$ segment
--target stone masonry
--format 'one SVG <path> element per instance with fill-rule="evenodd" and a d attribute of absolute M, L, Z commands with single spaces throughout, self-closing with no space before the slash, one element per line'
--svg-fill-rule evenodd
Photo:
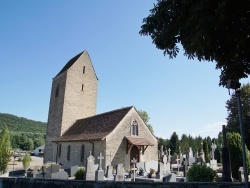
<path fill-rule="evenodd" d="M 96 114 L 97 89 L 98 85 L 98 79 L 96 75 L 88 53 L 84 50 L 75 60 L 73 57 L 74 62 L 69 61 L 67 65 L 72 64 L 57 75 L 53 80 L 51 92 L 50 105 L 49 110 L 45 149 L 44 159 L 44 163 L 51 161 L 55 162 L 57 153 L 57 145 L 53 142 L 56 138 L 60 136 L 78 119 L 88 117 Z"/>

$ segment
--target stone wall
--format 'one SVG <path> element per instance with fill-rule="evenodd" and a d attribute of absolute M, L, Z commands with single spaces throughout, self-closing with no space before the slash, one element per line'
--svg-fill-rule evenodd
<path fill-rule="evenodd" d="M 95 160 L 95 164 L 99 164 L 99 161 L 97 157 L 102 153 L 102 155 L 104 155 L 105 149 L 105 141 L 95 141 L 94 144 L 94 151 L 93 148 L 93 144 L 90 142 L 86 142 L 65 142 L 61 143 L 61 156 L 57 158 L 57 162 L 60 163 L 62 163 L 64 168 L 68 168 L 72 166 L 78 165 L 81 166 L 86 167 L 87 158 L 89 157 L 91 150 L 91 154 L 94 156 Z M 84 146 L 84 158 L 82 162 L 81 161 L 80 156 L 81 158 L 81 149 L 83 144 Z M 67 155 L 68 147 L 70 144 L 70 160 L 67 160 Z M 103 169 L 105 169 L 104 163 L 102 166 Z"/>
<path fill-rule="evenodd" d="M 58 76 L 53 79 L 52 87 L 51 91 L 50 104 L 49 108 L 48 121 L 46 133 L 46 139 L 44 157 L 44 162 L 53 161 L 55 161 L 57 147 L 55 143 L 51 142 L 61 135 L 61 130 L 62 118 L 64 101 L 65 91 L 66 81 L 66 77 L 67 75 L 65 71 L 64 73 L 62 73 Z"/>
<path fill-rule="evenodd" d="M 0 188 L 53 188 L 57 188 L 84 187 L 89 188 L 93 187 L 98 188 L 111 188 L 109 187 L 123 188 L 130 187 L 143 188 L 147 187 L 148 188 L 154 187 L 155 188 L 163 188 L 161 187 L 168 188 L 209 188 L 226 188 L 224 187 L 231 188 L 244 188 L 246 184 L 242 183 L 228 183 L 224 182 L 212 183 L 207 183 L 203 182 L 197 183 L 177 183 L 149 182 L 129 182 L 125 181 L 121 182 L 101 181 L 98 182 L 94 181 L 67 180 L 40 179 L 26 178 L 0 178 Z"/>
<path fill-rule="evenodd" d="M 111 134 L 107 136 L 106 140 L 107 144 L 106 155 L 109 155 L 111 151 L 113 156 L 112 161 L 112 165 L 115 166 L 115 165 L 120 163 L 124 164 L 125 170 L 129 170 L 130 168 L 130 150 L 131 148 L 128 149 L 128 154 L 126 153 L 127 145 L 127 141 L 125 137 L 123 136 L 131 136 L 131 125 L 133 120 L 137 120 L 138 126 L 139 137 L 144 137 L 146 138 L 154 144 L 154 146 L 149 146 L 146 150 L 144 154 L 141 153 L 141 161 L 159 160 L 158 159 L 158 144 L 157 140 L 151 133 L 145 124 L 141 119 L 135 109 L 136 108 L 132 108 L 125 117 L 114 130 Z M 108 159 L 105 164 L 108 165 L 109 161 Z"/>
<path fill-rule="evenodd" d="M 98 80 L 96 75 L 92 64 L 88 54 L 85 50 L 82 55 L 78 59 L 71 67 L 58 75 L 53 79 L 50 101 L 47 130 L 46 135 L 46 142 L 45 146 L 44 163 L 49 161 L 56 162 L 56 155 L 57 151 L 56 144 L 51 142 L 54 140 L 65 132 L 76 120 L 91 116 L 96 114 L 97 90 L 98 84 Z"/>

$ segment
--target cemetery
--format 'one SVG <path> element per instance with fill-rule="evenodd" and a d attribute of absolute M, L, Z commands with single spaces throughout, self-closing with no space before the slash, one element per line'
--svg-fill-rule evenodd
<path fill-rule="evenodd" d="M 29 169 L 16 172 L 16 174 L 13 172 L 9 173 L 9 178 L 0 178 L 0 187 L 41 187 L 49 185 L 55 187 L 66 187 L 70 184 L 72 186 L 77 185 L 77 186 L 111 187 L 109 186 L 122 187 L 130 186 L 137 187 L 160 187 L 163 185 L 167 187 L 191 187 L 195 184 L 195 187 L 244 187 L 244 183 L 239 182 L 237 183 L 231 183 L 223 180 L 222 170 L 217 165 L 217 160 L 214 159 L 214 154 L 215 144 L 212 145 L 211 158 L 210 163 L 205 163 L 203 150 L 198 154 L 194 154 L 191 147 L 189 149 L 189 154 L 173 156 L 170 155 L 171 150 L 170 149 L 163 151 L 162 147 L 159 153 L 161 157 L 158 161 L 153 161 L 155 160 L 144 162 L 142 161 L 138 162 L 134 157 L 131 161 L 131 170 L 125 172 L 124 165 L 120 163 L 115 166 L 109 165 L 104 169 L 102 169 L 102 163 L 105 158 L 101 152 L 96 160 L 90 151 L 89 157 L 87 159 L 87 167 L 79 166 L 73 166 L 69 168 L 66 168 L 62 165 L 54 163 L 48 163 L 37 170 Z M 217 174 L 217 182 L 187 182 L 187 172 L 194 166 L 200 166 L 204 165 L 214 170 Z M 83 169 L 84 175 L 80 181 L 75 179 L 75 175 L 79 169 Z M 239 172 L 241 182 L 245 178 L 242 174 L 243 169 L 241 168 Z M 24 176 L 20 178 L 20 172 Z"/>

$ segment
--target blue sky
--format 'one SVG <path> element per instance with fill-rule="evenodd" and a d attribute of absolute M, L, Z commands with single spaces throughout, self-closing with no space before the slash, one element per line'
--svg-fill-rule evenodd
<path fill-rule="evenodd" d="M 215 62 L 199 62 L 195 60 L 189 60 L 180 53 L 176 59 L 171 60 L 153 45 L 150 37 L 140 36 L 139 33 L 143 18 L 147 17 L 151 8 L 156 1 L 149 0 L 125 1 L 106 0 L 88 1 L 79 0 L 69 1 L 64 0 L 56 1 L 29 0 L 19 1 L 13 1 L 1 1 L 0 6 L 0 61 L 1 65 L 0 82 L 0 113 L 8 113 L 39 121 L 47 122 L 52 79 L 70 59 L 82 51 L 87 50 L 90 56 L 99 80 L 98 90 L 97 113 L 100 113 L 133 105 L 139 110 L 145 110 L 148 114 L 156 136 L 168 138 L 175 130 L 180 137 L 183 133 L 194 135 L 217 137 L 222 125 L 226 123 L 227 112 L 224 104 L 230 97 L 226 88 L 218 87 L 220 71 L 215 69 Z M 240 82 L 246 83 L 250 79 L 246 79 Z"/>

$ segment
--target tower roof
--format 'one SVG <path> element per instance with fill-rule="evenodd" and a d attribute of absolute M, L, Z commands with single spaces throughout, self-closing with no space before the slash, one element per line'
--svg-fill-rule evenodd
<path fill-rule="evenodd" d="M 55 140 L 55 142 L 77 141 L 80 141 L 101 140 L 114 130 L 114 129 L 125 116 L 133 106 L 123 108 L 116 110 L 104 113 L 86 118 L 77 120 L 63 135 Z"/>
<path fill-rule="evenodd" d="M 87 53 L 87 54 L 89 58 L 94 71 L 95 72 L 94 68 L 88 53 L 85 49 L 84 51 L 80 53 L 68 61 L 67 63 L 56 76 L 56 77 L 62 73 L 70 68 L 80 57 L 81 56 L 85 53 Z M 96 77 L 98 80 L 97 76 Z M 95 74 L 96 76 L 96 73 Z"/>
<path fill-rule="evenodd" d="M 76 61 L 84 52 L 84 51 L 80 53 L 68 61 L 67 63 L 56 76 L 57 76 L 71 67 Z"/>

